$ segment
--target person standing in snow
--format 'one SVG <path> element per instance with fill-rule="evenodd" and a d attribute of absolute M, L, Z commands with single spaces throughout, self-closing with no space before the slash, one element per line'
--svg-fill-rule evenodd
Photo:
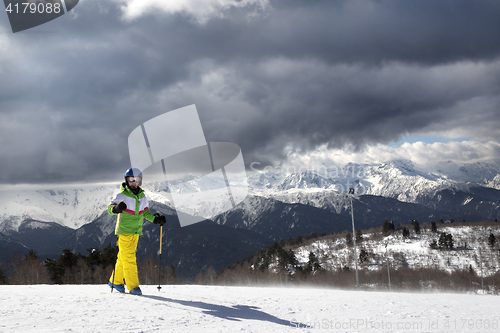
<path fill-rule="evenodd" d="M 129 168 L 125 174 L 125 181 L 121 184 L 119 193 L 113 199 L 107 209 L 110 215 L 118 215 L 115 231 L 117 236 L 118 254 L 116 264 L 108 285 L 121 293 L 125 293 L 125 284 L 131 294 L 138 295 L 143 295 L 139 285 L 136 256 L 136 251 L 139 238 L 142 233 L 144 218 L 151 222 L 162 226 L 166 221 L 165 217 L 158 214 L 154 214 L 149 211 L 148 202 L 143 190 L 140 186 L 142 185 L 142 174 L 140 170 L 136 168 Z"/>

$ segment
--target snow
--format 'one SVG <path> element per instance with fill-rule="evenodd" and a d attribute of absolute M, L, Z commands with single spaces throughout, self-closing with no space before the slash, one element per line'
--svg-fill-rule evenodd
<path fill-rule="evenodd" d="M 311 288 L 199 286 L 195 285 L 163 286 L 159 293 L 156 286 L 141 286 L 144 296 L 125 295 L 113 292 L 105 285 L 30 285 L 26 286 L 0 286 L 2 301 L 0 305 L 0 332 L 165 332 L 317 332 L 498 332 L 500 305 L 495 296 L 489 295 L 466 294 L 374 292 Z"/>
<path fill-rule="evenodd" d="M 437 268 L 450 273 L 455 270 L 468 270 L 469 266 L 477 272 L 483 271 L 484 276 L 493 276 L 498 270 L 500 258 L 497 251 L 490 248 L 487 242 L 490 233 L 500 234 L 500 225 L 492 224 L 488 226 L 476 225 L 462 226 L 458 224 L 454 226 L 445 227 L 439 225 L 437 234 L 425 229 L 418 235 L 411 231 L 412 236 L 406 240 L 400 232 L 385 237 L 379 232 L 364 234 L 361 242 L 357 241 L 358 253 L 362 250 L 367 251 L 370 256 L 367 269 L 385 269 L 386 261 L 386 247 L 392 269 L 400 268 L 395 259 L 397 255 L 405 259 L 407 266 L 414 269 L 423 268 Z M 301 265 L 305 265 L 309 259 L 309 253 L 313 252 L 320 261 L 322 267 L 328 270 L 336 270 L 346 265 L 351 267 L 355 266 L 352 246 L 346 246 L 345 237 L 329 239 L 321 239 L 306 245 L 298 247 L 293 250 L 298 261 Z M 433 240 L 438 241 L 439 237 L 442 232 L 453 235 L 454 245 L 453 250 L 445 250 L 431 249 L 430 245 Z"/>

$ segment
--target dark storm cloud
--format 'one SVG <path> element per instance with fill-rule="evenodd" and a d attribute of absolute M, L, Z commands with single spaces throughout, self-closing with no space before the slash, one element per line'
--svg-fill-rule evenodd
<path fill-rule="evenodd" d="M 272 162 L 282 157 L 284 147 L 291 146 L 304 151 L 325 143 L 335 148 L 352 143 L 357 147 L 373 143 L 396 141 L 409 132 L 442 126 L 444 131 L 463 127 L 475 137 L 499 140 L 497 111 L 500 83 L 500 3 L 496 1 L 381 0 L 377 1 L 270 1 L 270 6 L 257 12 L 251 7 L 233 8 L 200 24 L 193 13 L 163 11 L 158 8 L 126 21 L 117 2 L 84 1 L 69 14 L 30 31 L 11 35 L 6 16 L 0 18 L 0 150 L 3 172 L 0 176 L 2 182 L 35 182 L 107 180 L 121 174 L 128 165 L 127 136 L 138 125 L 164 112 L 196 103 L 208 141 L 230 141 L 242 147 L 246 161 Z M 483 114 L 471 122 L 469 112 Z M 493 127 L 487 134 L 482 130 L 486 124 Z"/>

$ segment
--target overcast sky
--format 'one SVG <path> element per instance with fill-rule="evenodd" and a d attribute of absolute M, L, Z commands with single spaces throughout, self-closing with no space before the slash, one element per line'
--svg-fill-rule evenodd
<path fill-rule="evenodd" d="M 417 152 L 402 155 L 417 159 L 425 157 L 426 145 L 387 146 L 406 137 L 427 136 L 467 140 L 461 143 L 434 145 L 433 155 L 463 160 L 500 158 L 500 1 L 496 0 L 314 0 L 82 0 L 70 13 L 39 27 L 13 34 L 6 13 L 0 13 L 0 183 L 21 183 L 108 181 L 121 178 L 129 163 L 127 139 L 131 131 L 142 123 L 165 112 L 196 103 L 207 141 L 231 141 L 241 147 L 246 164 L 258 161 L 263 166 L 284 160 L 291 153 L 307 156 L 321 147 L 325 152 L 354 151 L 360 156 L 365 152 L 373 159 L 375 148 Z M 441 155 L 439 150 L 450 152 L 450 146 L 457 151 L 457 155 Z"/>

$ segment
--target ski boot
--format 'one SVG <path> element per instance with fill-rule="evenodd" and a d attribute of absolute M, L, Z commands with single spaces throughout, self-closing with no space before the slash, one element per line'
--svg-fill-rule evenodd
<path fill-rule="evenodd" d="M 142 292 L 140 288 L 138 287 L 134 288 L 132 291 L 128 292 L 133 295 L 142 295 Z"/>
<path fill-rule="evenodd" d="M 115 289 L 119 292 L 121 293 L 125 293 L 125 288 L 123 284 L 117 285 L 119 284 L 113 284 L 110 282 L 108 282 L 108 286 L 109 286 Z"/>

